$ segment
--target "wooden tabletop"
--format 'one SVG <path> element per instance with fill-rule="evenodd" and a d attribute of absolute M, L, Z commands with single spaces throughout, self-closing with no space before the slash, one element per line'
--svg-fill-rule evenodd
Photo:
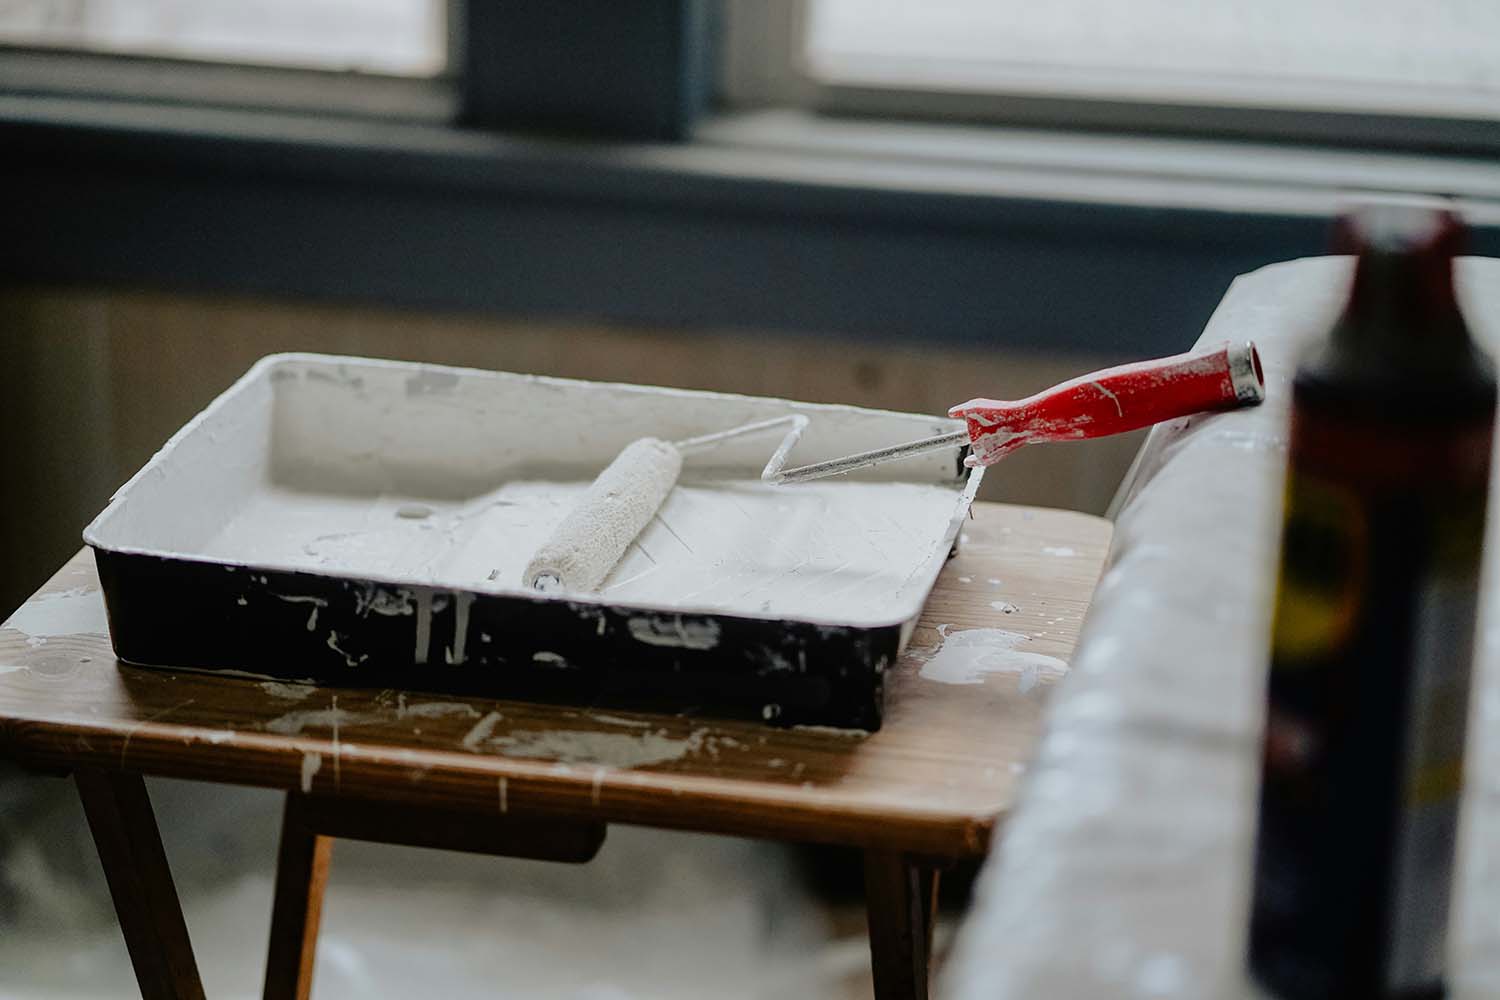
<path fill-rule="evenodd" d="M 536 815 L 558 815 L 738 835 L 892 849 L 942 858 L 982 854 L 1032 754 L 1051 679 L 1048 671 L 988 673 L 976 684 L 922 678 L 925 655 L 962 629 L 991 628 L 1022 634 L 1021 650 L 1066 660 L 1072 650 L 1110 539 L 1109 522 L 1085 514 L 979 503 L 965 529 L 960 554 L 944 568 L 908 650 L 889 680 L 886 724 L 877 734 L 810 728 L 779 729 L 753 723 L 378 690 L 315 687 L 120 664 L 111 650 L 92 555 L 81 551 L 0 628 L 0 755 L 45 768 L 94 767 L 364 799 Z"/>

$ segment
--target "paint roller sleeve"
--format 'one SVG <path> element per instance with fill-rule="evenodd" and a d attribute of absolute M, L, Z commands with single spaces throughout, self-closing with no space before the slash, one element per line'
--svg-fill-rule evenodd
<path fill-rule="evenodd" d="M 593 482 L 581 499 L 537 552 L 524 572 L 523 585 L 542 590 L 592 591 L 599 586 L 623 556 L 629 545 L 656 513 L 676 483 L 682 464 L 682 454 L 675 445 L 655 438 L 642 438 L 628 445 Z"/>

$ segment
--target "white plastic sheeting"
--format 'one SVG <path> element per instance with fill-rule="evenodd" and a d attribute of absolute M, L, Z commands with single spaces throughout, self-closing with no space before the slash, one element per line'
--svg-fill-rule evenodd
<path fill-rule="evenodd" d="M 982 873 L 976 905 L 962 928 L 940 992 L 946 999 L 1251 998 L 1243 968 L 1263 692 L 1291 376 L 1306 345 L 1326 332 L 1346 291 L 1350 267 L 1346 258 L 1317 258 L 1274 265 L 1236 279 L 1199 342 L 1253 339 L 1262 352 L 1268 401 L 1258 408 L 1176 421 L 1154 429 L 1127 485 L 1110 556 L 1068 678 L 1057 691 L 1039 756 L 1001 843 Z M 1500 996 L 1500 664 L 1500 610 L 1494 606 L 1500 544 L 1488 543 L 1480 657 L 1476 675 L 1451 966 L 1455 1000 Z M 1460 261 L 1460 290 L 1474 331 L 1493 348 L 1500 345 L 1500 260 Z M 1500 527 L 1495 489 L 1491 496 L 1490 539 Z"/>

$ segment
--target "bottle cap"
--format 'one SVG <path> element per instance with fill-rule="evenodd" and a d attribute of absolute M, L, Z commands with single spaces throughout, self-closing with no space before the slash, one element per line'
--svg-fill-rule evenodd
<path fill-rule="evenodd" d="M 1335 228 L 1334 245 L 1337 252 L 1353 254 L 1433 254 L 1448 259 L 1462 252 L 1464 240 L 1464 225 L 1450 200 L 1431 197 L 1391 197 L 1365 199 L 1351 205 L 1341 214 Z"/>

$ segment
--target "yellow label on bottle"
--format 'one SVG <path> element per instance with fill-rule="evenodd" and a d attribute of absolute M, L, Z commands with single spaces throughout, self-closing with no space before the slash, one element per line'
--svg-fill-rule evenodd
<path fill-rule="evenodd" d="M 1325 482 L 1294 469 L 1288 472 L 1285 500 L 1285 519 L 1281 566 L 1276 596 L 1273 653 L 1279 665 L 1289 666 L 1334 650 L 1346 642 L 1354 630 L 1361 609 L 1366 575 L 1367 518 L 1356 494 L 1336 484 Z"/>

